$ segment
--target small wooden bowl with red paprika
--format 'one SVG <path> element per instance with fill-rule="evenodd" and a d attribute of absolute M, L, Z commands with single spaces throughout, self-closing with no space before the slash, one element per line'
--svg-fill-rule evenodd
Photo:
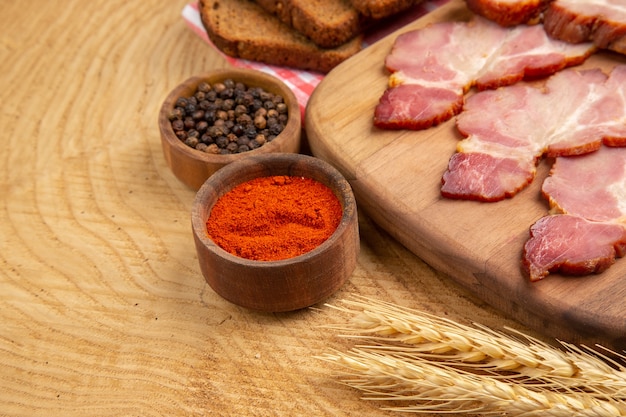
<path fill-rule="evenodd" d="M 302 131 L 300 106 L 294 94 L 288 86 L 276 77 L 255 70 L 231 68 L 222 69 L 191 77 L 176 87 L 168 94 L 161 107 L 158 119 L 163 153 L 168 166 L 177 178 L 186 185 L 195 190 L 199 189 L 206 179 L 223 166 L 251 155 L 275 153 L 297 153 L 300 149 Z M 200 150 L 190 146 L 176 134 L 171 122 L 176 118 L 174 111 L 180 98 L 189 98 L 196 95 L 201 84 L 212 87 L 223 83 L 227 80 L 241 83 L 247 88 L 258 88 L 282 98 L 288 114 L 288 119 L 282 130 L 276 137 L 249 151 L 226 154 L 218 154 Z M 194 112 L 190 111 L 185 115 L 179 116 L 181 123 Z M 219 105 L 217 111 L 226 112 L 227 107 Z M 197 102 L 195 110 L 202 110 L 201 104 Z M 217 95 L 222 104 L 226 100 Z M 211 120 L 207 126 L 211 126 L 215 122 Z M 233 131 L 232 127 L 224 136 Z M 237 136 L 244 137 L 241 131 Z M 251 110 L 250 117 L 255 118 Z"/>
<path fill-rule="evenodd" d="M 354 271 L 360 247 L 356 203 L 350 186 L 344 177 L 333 167 L 323 160 L 307 155 L 288 153 L 271 154 L 252 156 L 230 164 L 219 170 L 206 181 L 197 193 L 192 210 L 192 228 L 201 271 L 207 282 L 218 295 L 235 304 L 253 310 L 267 312 L 283 312 L 296 310 L 311 306 L 326 299 L 344 285 Z M 293 203 L 294 207 L 283 207 L 279 201 L 269 203 L 261 197 L 242 197 L 243 204 L 246 198 L 252 200 L 252 211 L 267 211 L 275 219 L 281 217 L 281 213 L 275 214 L 276 210 L 284 210 L 284 216 L 294 215 L 300 205 L 310 218 L 315 218 L 338 202 L 339 209 L 331 215 L 337 217 L 337 222 L 330 232 L 330 236 L 303 253 L 276 260 L 261 260 L 239 255 L 218 245 L 216 232 L 210 226 L 220 207 L 234 193 L 253 192 L 253 187 L 275 187 L 266 193 L 277 201 L 285 198 L 280 195 L 283 181 L 296 183 L 296 180 L 322 186 L 332 194 L 333 203 L 318 203 L 317 199 L 321 192 L 316 191 L 303 202 Z M 236 229 L 249 228 L 252 234 L 256 233 L 255 224 L 248 225 L 252 220 L 234 217 Z M 289 247 L 276 240 L 274 252 L 289 251 Z M 259 224 L 259 245 L 263 245 L 265 229 Z M 308 234 L 307 229 L 299 229 L 297 233 Z M 305 227 L 319 227 L 307 223 Z M 270 185 L 259 185 L 261 181 Z M 298 182 L 298 187 L 305 188 Z"/>

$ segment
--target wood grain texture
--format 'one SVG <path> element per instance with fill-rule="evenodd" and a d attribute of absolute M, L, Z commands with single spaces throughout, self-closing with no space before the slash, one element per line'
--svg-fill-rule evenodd
<path fill-rule="evenodd" d="M 626 272 L 626 260 L 620 260 L 603 274 L 572 278 L 554 274 L 532 285 L 521 269 L 522 250 L 532 224 L 548 212 L 548 206 L 540 194 L 541 183 L 548 173 L 552 161 L 542 159 L 534 182 L 512 199 L 496 203 L 486 203 L 445 199 L 440 196 L 441 178 L 461 136 L 456 129 L 454 118 L 434 128 L 420 131 L 385 131 L 373 127 L 374 108 L 387 85 L 389 74 L 384 67 L 384 61 L 398 33 L 422 27 L 432 22 L 465 20 L 471 15 L 462 0 L 453 1 L 370 47 L 337 68 L 322 81 L 311 98 L 305 119 L 308 139 L 313 154 L 334 164 L 351 182 L 360 208 L 399 241 L 438 270 L 444 271 L 460 284 L 504 313 L 549 336 L 576 343 L 599 344 L 618 350 L 626 349 L 626 318 L 623 307 L 626 285 L 623 277 Z M 625 57 L 609 53 L 596 53 L 578 68 L 601 68 L 607 70 L 620 63 L 626 63 Z M 336 97 L 358 97 L 348 103 Z"/>
<path fill-rule="evenodd" d="M 343 348 L 345 342 L 320 327 L 334 318 L 325 307 L 286 314 L 258 314 L 232 305 L 213 292 L 200 274 L 189 219 L 195 193 L 176 179 L 166 165 L 160 144 L 157 117 L 162 101 L 175 85 L 192 75 L 228 64 L 187 28 L 180 14 L 185 1 L 97 1 L 0 0 L 0 88 L 2 139 L 0 159 L 0 416 L 297 416 L 392 416 L 335 381 L 330 366 L 314 357 L 330 348 Z M 349 281 L 329 302 L 356 293 L 432 312 L 461 321 L 475 320 L 494 327 L 506 325 L 526 330 L 523 326 L 501 315 L 430 267 L 363 216 L 360 223 L 361 249 L 357 267 Z"/>

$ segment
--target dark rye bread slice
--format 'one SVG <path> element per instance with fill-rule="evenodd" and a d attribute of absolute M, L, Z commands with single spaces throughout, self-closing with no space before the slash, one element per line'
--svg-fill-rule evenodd
<path fill-rule="evenodd" d="M 391 16 L 407 9 L 422 2 L 424 0 L 350 0 L 351 5 L 362 15 L 374 19 L 380 19 Z"/>
<path fill-rule="evenodd" d="M 362 37 L 358 36 L 337 48 L 329 49 L 320 48 L 305 36 L 280 21 L 251 0 L 199 0 L 200 17 L 209 37 L 216 47 L 226 54 L 238 58 L 261 62 L 268 64 L 326 73 L 361 49 Z"/>
<path fill-rule="evenodd" d="M 332 48 L 343 44 L 363 32 L 369 20 L 357 11 L 352 5 L 350 0 L 253 0 L 268 12 L 276 16 L 284 23 L 306 36 L 319 46 L 326 48 Z"/>

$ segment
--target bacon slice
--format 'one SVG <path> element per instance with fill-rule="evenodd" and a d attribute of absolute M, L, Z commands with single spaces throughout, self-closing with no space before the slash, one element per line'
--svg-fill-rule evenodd
<path fill-rule="evenodd" d="M 388 129 L 404 129 L 419 130 L 428 128 L 448 120 L 460 112 L 463 106 L 463 95 L 451 89 L 432 87 L 426 87 L 416 84 L 401 84 L 393 88 L 387 89 L 381 98 L 375 110 L 374 124 L 378 127 Z"/>
<path fill-rule="evenodd" d="M 617 222 L 626 226 L 626 148 L 609 147 L 603 146 L 596 152 L 581 156 L 562 158 L 557 158 L 551 170 L 550 176 L 545 179 L 542 186 L 542 194 L 548 201 L 552 211 L 580 216 L 592 221 L 601 222 Z"/>
<path fill-rule="evenodd" d="M 504 28 L 481 17 L 475 17 L 471 22 L 443 22 L 430 25 L 422 29 L 406 32 L 397 37 L 390 53 L 385 60 L 385 66 L 391 73 L 387 88 L 375 109 L 374 126 L 387 129 L 425 129 L 449 119 L 460 112 L 465 94 L 473 85 L 482 90 L 512 84 L 524 78 L 550 75 L 566 67 L 583 62 L 595 49 L 591 43 L 573 44 L 551 39 L 540 26 L 520 26 L 513 28 Z"/>
<path fill-rule="evenodd" d="M 626 3 L 622 0 L 557 0 L 548 7 L 545 13 L 543 25 L 547 33 L 554 38 L 574 43 L 586 42 L 591 41 L 600 48 L 607 49 L 626 54 Z"/>
<path fill-rule="evenodd" d="M 536 281 L 546 277 L 549 273 L 558 271 L 572 275 L 579 275 L 602 272 L 611 266 L 617 257 L 623 257 L 626 251 L 626 148 L 612 148 L 604 146 L 595 152 L 580 156 L 556 158 L 549 177 L 542 184 L 542 194 L 548 200 L 551 211 L 559 214 L 549 215 L 540 219 L 530 228 L 530 238 L 524 246 L 522 265 L 532 281 Z"/>
<path fill-rule="evenodd" d="M 513 26 L 526 23 L 531 24 L 539 23 L 543 12 L 547 7 L 551 0 L 466 0 L 467 8 L 475 13 L 497 23 L 502 26 Z"/>
<path fill-rule="evenodd" d="M 598 150 L 603 143 L 612 146 L 626 146 L 626 64 L 614 68 L 610 76 L 597 69 L 579 71 L 568 69 L 551 76 L 542 87 L 520 84 L 499 89 L 480 92 L 468 98 L 462 112 L 456 119 L 457 128 L 466 138 L 458 143 L 457 152 L 451 158 L 447 169 L 442 178 L 441 194 L 448 198 L 467 199 L 492 202 L 513 196 L 528 185 L 535 176 L 537 161 L 544 155 L 552 157 L 584 154 Z"/>
<path fill-rule="evenodd" d="M 553 215 L 540 218 L 530 229 L 530 238 L 524 246 L 522 265 L 532 282 L 538 281 L 546 277 L 552 272 L 559 272 L 569 275 L 587 275 L 593 273 L 601 273 L 615 263 L 616 257 L 622 257 L 626 251 L 626 231 L 621 225 L 601 222 L 592 222 L 581 217 L 572 215 Z"/>
<path fill-rule="evenodd" d="M 447 171 L 443 174 L 441 193 L 444 197 L 489 202 L 495 202 L 507 197 L 511 197 L 532 182 L 535 175 L 535 164 L 531 161 L 524 161 L 520 159 L 493 156 L 486 153 L 472 152 L 474 153 L 457 153 L 451 158 Z"/>

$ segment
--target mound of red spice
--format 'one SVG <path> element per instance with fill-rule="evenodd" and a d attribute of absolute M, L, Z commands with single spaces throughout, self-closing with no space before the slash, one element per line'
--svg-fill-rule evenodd
<path fill-rule="evenodd" d="M 290 176 L 272 176 L 257 178 L 239 185 L 221 197 L 214 206 L 207 221 L 207 231 L 210 238 L 218 245 L 233 255 L 253 260 L 271 261 L 291 258 L 308 252 L 321 244 L 330 237 L 339 225 L 342 215 L 341 203 L 329 187 L 311 178 Z"/>

